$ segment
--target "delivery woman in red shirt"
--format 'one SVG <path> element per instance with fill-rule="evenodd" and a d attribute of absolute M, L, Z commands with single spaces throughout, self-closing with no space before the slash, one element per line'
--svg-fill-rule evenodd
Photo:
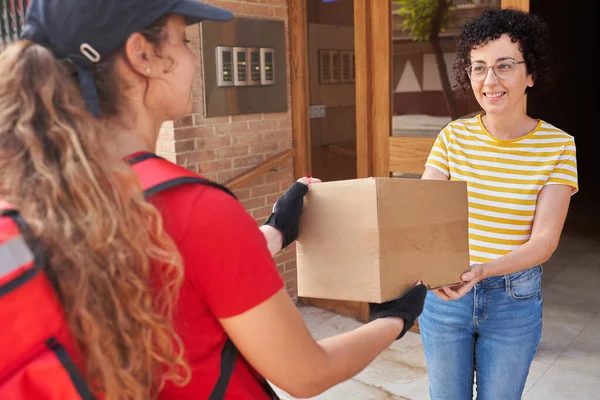
<path fill-rule="evenodd" d="M 173 384 L 173 375 L 159 394 L 160 399 L 207 399 L 215 388 L 223 369 L 223 350 L 229 338 L 240 352 L 225 386 L 225 399 L 267 399 L 273 396 L 264 378 L 296 397 L 312 397 L 360 372 L 382 351 L 409 329 L 422 310 L 426 289 L 420 284 L 403 297 L 380 305 L 372 305 L 371 321 L 353 331 L 316 342 L 310 334 L 298 310 L 288 296 L 272 255 L 296 239 L 302 202 L 310 182 L 307 177 L 294 184 L 278 201 L 267 223 L 260 228 L 236 199 L 218 188 L 204 185 L 181 185 L 152 197 L 152 203 L 163 218 L 152 228 L 161 233 L 160 223 L 174 242 L 183 261 L 184 275 L 174 314 L 174 329 L 185 350 L 183 364 L 171 361 L 176 350 L 166 351 L 162 360 L 169 366 L 179 365 L 180 377 L 191 377 L 183 386 Z M 162 123 L 183 117 L 192 111 L 191 92 L 197 58 L 187 44 L 186 27 L 203 20 L 226 21 L 232 18 L 231 12 L 193 0 L 31 0 L 22 40 L 5 49 L 0 65 L 0 93 L 29 117 L 23 121 L 22 114 L 0 113 L 0 146 L 14 148 L 27 155 L 20 164 L 17 158 L 10 168 L 25 171 L 25 178 L 51 170 L 65 183 L 55 188 L 57 196 L 67 196 L 69 178 L 83 166 L 45 162 L 45 154 L 68 160 L 74 150 L 92 174 L 98 174 L 99 185 L 91 190 L 112 190 L 102 182 L 114 175 L 105 158 L 91 156 L 95 153 L 114 154 L 113 169 L 125 170 L 127 160 L 153 153 Z M 121 398 L 119 393 L 134 381 L 143 387 L 143 377 L 158 373 L 154 362 L 145 370 L 131 371 L 114 364 L 116 380 L 103 388 L 110 398 Z M 4 187 L 0 196 L 19 202 L 34 203 L 52 194 Z M 108 343 L 107 353 L 87 354 L 101 364 L 114 346 L 127 358 L 132 350 L 124 343 Z M 157 249 L 154 259 L 176 265 L 178 261 L 164 253 L 166 246 Z M 103 221 L 99 215 L 90 215 L 90 224 L 109 223 L 117 227 L 132 221 Z M 123 197 L 116 206 L 124 216 L 132 202 Z M 102 370 L 94 370 L 93 382 L 105 382 Z M 76 70 L 75 78 L 66 74 L 63 63 Z M 125 252 L 118 262 L 126 269 L 129 258 Z M 106 330 L 112 329 L 112 321 L 97 321 Z M 101 265 L 102 253 L 90 245 L 85 251 L 96 251 Z M 81 346 L 87 347 L 86 336 L 79 336 Z M 69 272 L 57 269 L 57 280 Z M 154 349 L 136 350 L 151 356 Z M 138 290 L 149 291 L 146 281 Z M 137 236 L 127 238 L 135 245 Z M 44 81 L 35 77 L 43 73 Z M 159 235 L 156 240 L 169 241 Z"/>

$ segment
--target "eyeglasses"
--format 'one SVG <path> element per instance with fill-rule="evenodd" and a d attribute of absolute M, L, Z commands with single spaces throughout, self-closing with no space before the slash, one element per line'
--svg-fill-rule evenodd
<path fill-rule="evenodd" d="M 467 67 L 466 70 L 469 77 L 472 81 L 480 82 L 486 79 L 489 69 L 492 69 L 496 77 L 501 80 L 505 80 L 511 77 L 514 73 L 517 64 L 525 64 L 525 61 L 503 60 L 489 67 L 484 63 L 480 62 L 476 62 Z"/>

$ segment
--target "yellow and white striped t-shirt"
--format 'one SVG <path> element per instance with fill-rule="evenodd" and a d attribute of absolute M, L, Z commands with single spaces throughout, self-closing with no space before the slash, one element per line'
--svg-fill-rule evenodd
<path fill-rule="evenodd" d="M 541 120 L 533 132 L 514 140 L 499 140 L 488 133 L 481 122 L 481 115 L 472 118 L 453 121 L 440 132 L 425 165 L 435 168 L 455 180 L 467 181 L 468 191 L 469 215 L 469 242 L 471 263 L 482 263 L 511 252 L 529 240 L 536 208 L 538 194 L 546 184 L 563 184 L 573 187 L 573 193 L 577 192 L 578 186 L 575 142 L 571 135 Z"/>

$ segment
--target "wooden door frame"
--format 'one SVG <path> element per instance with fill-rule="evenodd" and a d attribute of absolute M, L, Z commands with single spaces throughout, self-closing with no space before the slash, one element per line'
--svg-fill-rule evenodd
<path fill-rule="evenodd" d="M 356 104 L 357 167 L 357 174 L 358 178 L 374 176 L 388 177 L 390 172 L 390 145 L 392 110 L 393 106 L 391 84 L 392 58 L 392 34 L 391 1 L 371 0 L 354 0 L 355 38 Z M 529 11 L 529 0 L 501 0 L 501 8 L 514 7 Z"/>
<path fill-rule="evenodd" d="M 357 178 L 376 176 L 389 176 L 389 137 L 391 133 L 391 111 L 392 99 L 390 75 L 392 70 L 391 43 L 391 1 L 373 0 L 354 0 L 355 43 L 356 117 L 357 158 Z"/>
<path fill-rule="evenodd" d="M 391 0 L 354 0 L 355 87 L 356 97 L 357 178 L 361 178 L 374 176 L 385 177 L 389 176 L 390 166 L 390 142 L 392 119 L 392 97 L 391 82 L 392 60 L 392 31 Z M 311 140 L 309 115 L 308 32 L 306 2 L 302 0 L 288 0 L 288 16 L 292 130 L 295 153 L 294 162 L 294 175 L 296 179 L 311 172 Z M 368 303 L 344 302 L 328 300 L 306 299 L 309 304 L 336 311 L 343 315 L 351 316 L 365 323 L 369 318 Z M 514 7 L 529 11 L 529 0 L 501 0 L 501 8 Z"/>
<path fill-rule="evenodd" d="M 288 0 L 289 59 L 290 71 L 291 110 L 293 145 L 295 151 L 294 162 L 294 180 L 311 173 L 311 139 L 309 113 L 310 100 L 309 93 L 308 29 L 307 18 L 307 6 L 305 0 Z"/>
<path fill-rule="evenodd" d="M 389 176 L 389 139 L 391 132 L 392 100 L 390 78 L 392 69 L 391 40 L 391 1 L 371 0 L 354 0 L 355 83 L 356 99 L 356 123 L 357 177 Z M 306 1 L 288 0 L 288 18 L 290 57 L 291 110 L 293 143 L 295 151 L 294 164 L 294 175 L 296 179 L 311 172 L 311 142 L 309 112 L 309 79 L 307 21 Z M 501 8 L 515 7 L 528 11 L 530 0 L 501 0 Z"/>

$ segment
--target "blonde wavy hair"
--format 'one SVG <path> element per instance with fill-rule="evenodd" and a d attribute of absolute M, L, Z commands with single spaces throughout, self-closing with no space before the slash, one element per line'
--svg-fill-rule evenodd
<path fill-rule="evenodd" d="M 167 379 L 181 386 L 189 381 L 190 371 L 184 359 L 182 342 L 174 330 L 172 316 L 183 276 L 182 260 L 173 242 L 165 232 L 159 212 L 144 199 L 142 188 L 132 169 L 104 144 L 116 133 L 107 129 L 106 124 L 87 113 L 82 97 L 69 68 L 55 58 L 50 50 L 29 41 L 17 41 L 6 48 L 0 55 L 0 198 L 16 206 L 34 234 L 41 242 L 48 261 L 46 270 L 54 282 L 62 299 L 67 319 L 84 357 L 86 379 L 92 390 L 108 399 L 147 399 L 155 397 Z"/>

